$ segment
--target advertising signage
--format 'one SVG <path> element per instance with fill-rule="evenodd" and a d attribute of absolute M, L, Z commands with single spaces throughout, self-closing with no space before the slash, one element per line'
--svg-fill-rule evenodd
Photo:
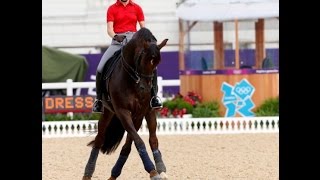
<path fill-rule="evenodd" d="M 43 103 L 44 113 L 57 113 L 76 112 L 91 112 L 92 107 L 95 99 L 95 96 L 86 95 L 76 96 L 63 96 L 59 95 L 57 96 L 52 96 L 44 97 L 43 99 Z"/>

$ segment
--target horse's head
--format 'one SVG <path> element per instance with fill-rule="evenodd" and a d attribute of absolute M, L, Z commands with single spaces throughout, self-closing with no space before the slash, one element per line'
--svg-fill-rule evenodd
<path fill-rule="evenodd" d="M 140 30 L 136 32 L 131 41 L 135 41 L 136 46 L 135 49 L 134 60 L 134 64 L 136 71 L 141 77 L 146 79 L 148 82 L 148 80 L 152 80 L 153 76 L 153 71 L 154 71 L 161 60 L 160 49 L 165 46 L 168 40 L 169 39 L 165 39 L 159 44 L 157 44 L 157 40 L 151 32 L 146 28 L 141 28 Z"/>
<path fill-rule="evenodd" d="M 161 57 L 160 52 L 161 48 L 165 46 L 168 40 L 169 39 L 165 39 L 159 44 L 158 45 L 156 40 L 150 41 L 146 41 L 144 42 L 142 54 L 141 59 L 141 65 L 140 63 L 141 70 L 149 72 L 152 72 L 157 66 L 161 61 Z"/>
<path fill-rule="evenodd" d="M 121 61 L 124 69 L 129 76 L 129 77 L 133 79 L 138 86 L 139 90 L 150 94 L 150 90 L 153 86 L 152 87 L 152 83 L 155 77 L 155 71 L 157 66 L 161 60 L 160 51 L 167 43 L 168 39 L 164 39 L 160 44 L 157 44 L 157 41 L 153 34 L 146 28 L 142 28 L 134 34 L 132 38 L 123 48 Z"/>

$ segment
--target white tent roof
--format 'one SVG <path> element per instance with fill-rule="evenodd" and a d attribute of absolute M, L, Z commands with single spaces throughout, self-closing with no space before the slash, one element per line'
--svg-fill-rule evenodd
<path fill-rule="evenodd" d="M 236 19 L 241 20 L 263 18 L 270 18 L 279 17 L 279 0 L 187 0 L 177 8 L 176 15 L 180 18 L 184 20 L 195 21 L 232 21 Z"/>

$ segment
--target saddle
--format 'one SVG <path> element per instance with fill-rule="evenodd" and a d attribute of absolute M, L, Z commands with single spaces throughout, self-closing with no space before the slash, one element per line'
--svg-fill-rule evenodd
<path fill-rule="evenodd" d="M 103 84 L 101 88 L 102 88 L 102 93 L 105 94 L 105 99 L 110 102 L 111 99 L 110 96 L 108 89 L 109 81 L 114 69 L 115 69 L 116 65 L 121 61 L 119 61 L 121 57 L 122 48 L 121 48 L 112 55 L 109 60 L 105 63 L 102 73 L 102 81 L 101 83 Z M 104 83 L 105 82 L 107 83 Z"/>

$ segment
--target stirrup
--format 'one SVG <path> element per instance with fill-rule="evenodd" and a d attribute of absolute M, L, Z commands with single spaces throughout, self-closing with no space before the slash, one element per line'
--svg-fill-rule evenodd
<path fill-rule="evenodd" d="M 155 96 L 153 96 L 150 101 L 150 107 L 153 109 L 161 109 L 163 107 L 162 102 L 160 98 L 161 97 Z M 158 104 L 161 106 L 152 107 L 152 102 L 155 97 L 158 101 Z"/>
<path fill-rule="evenodd" d="M 93 105 L 92 109 L 92 113 L 102 113 L 102 115 L 104 110 L 103 106 L 102 101 L 98 99 L 96 99 Z M 101 106 L 99 110 L 96 106 L 98 106 L 98 103 L 101 103 Z"/>

